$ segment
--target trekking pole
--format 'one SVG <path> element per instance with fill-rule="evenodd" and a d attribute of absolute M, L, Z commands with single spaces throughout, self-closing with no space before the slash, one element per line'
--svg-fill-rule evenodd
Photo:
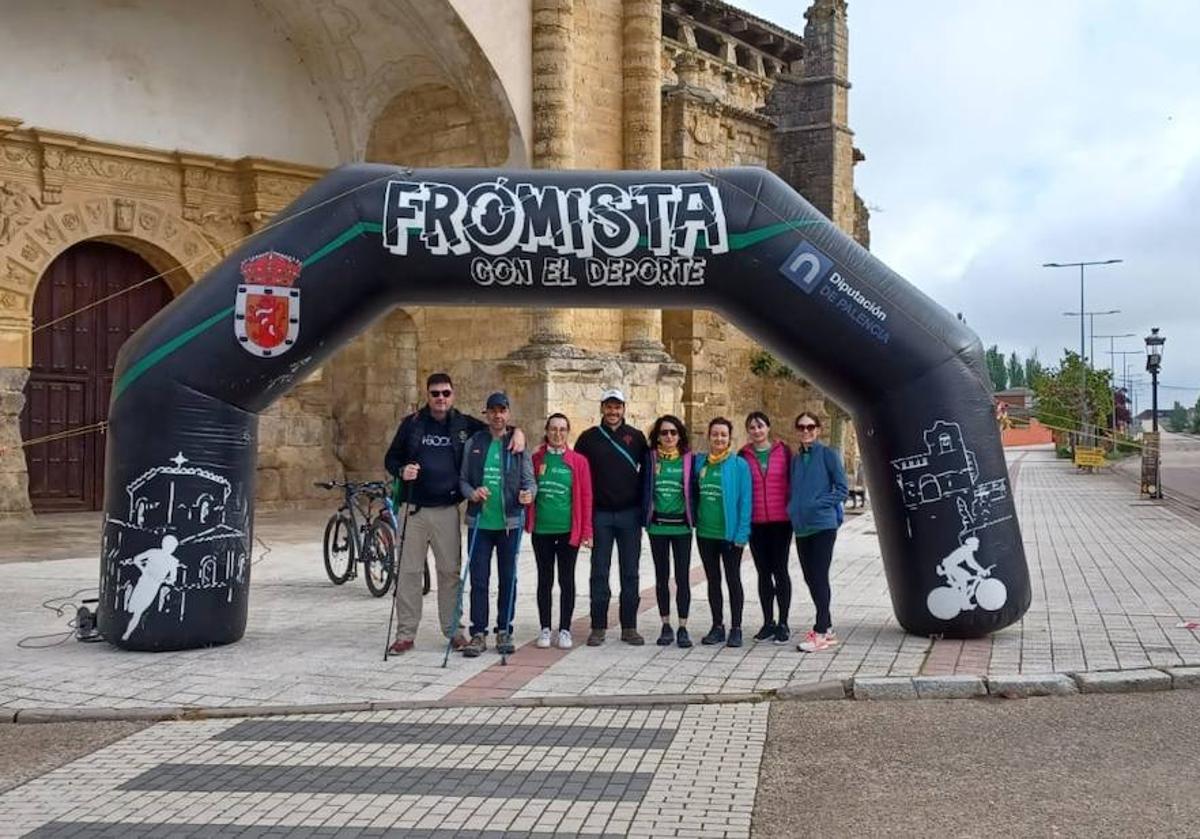
<path fill-rule="evenodd" d="M 511 583 L 510 587 L 509 608 L 510 613 L 508 621 L 500 621 L 501 625 L 508 634 L 511 644 L 512 630 L 510 624 L 515 618 L 515 602 L 517 583 L 517 569 L 519 562 L 519 556 L 525 520 L 525 512 L 523 508 L 519 519 L 514 556 L 514 563 Z M 501 666 L 507 666 L 507 653 L 501 653 Z"/>
<path fill-rule="evenodd" d="M 447 627 L 448 636 L 446 648 L 441 668 L 446 668 L 454 639 L 458 634 L 459 625 L 462 615 L 462 600 L 479 527 L 479 517 L 477 517 L 474 524 L 470 529 L 468 541 L 468 550 L 462 573 L 459 580 L 456 597 L 456 605 L 453 619 L 451 625 Z"/>
<path fill-rule="evenodd" d="M 404 505 L 404 512 L 402 522 L 397 522 L 395 510 L 390 498 L 385 498 L 385 504 L 394 528 L 398 530 L 399 536 L 393 559 L 393 593 L 383 660 L 387 662 L 392 640 L 392 632 L 398 599 L 398 593 L 400 586 L 400 567 L 406 536 L 407 527 L 411 508 L 407 501 L 400 502 Z"/>

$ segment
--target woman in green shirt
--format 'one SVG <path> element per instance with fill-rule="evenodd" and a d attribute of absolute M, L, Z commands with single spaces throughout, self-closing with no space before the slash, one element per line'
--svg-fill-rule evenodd
<path fill-rule="evenodd" d="M 727 418 L 716 417 L 708 425 L 709 453 L 696 455 L 693 483 L 697 545 L 708 581 L 708 594 L 714 627 L 701 639 L 704 645 L 725 644 L 734 648 L 742 645 L 742 618 L 744 595 L 740 574 L 742 555 L 750 533 L 752 510 L 752 488 L 749 468 L 744 459 L 735 455 L 731 445 L 733 425 Z M 731 625 L 727 637 L 724 622 L 722 588 L 722 569 L 729 592 Z"/>
<path fill-rule="evenodd" d="M 693 467 L 693 456 L 689 449 L 686 427 L 680 419 L 671 415 L 664 415 L 656 420 L 649 435 L 646 467 L 643 471 L 644 479 L 643 501 L 646 527 L 655 568 L 656 592 L 662 627 L 657 644 L 666 647 L 676 642 L 681 649 L 693 646 L 686 627 L 690 606 L 690 557 L 693 523 L 691 488 Z M 673 552 L 679 629 L 676 634 L 671 625 L 669 584 Z"/>
<path fill-rule="evenodd" d="M 544 442 L 533 455 L 532 460 L 538 491 L 535 501 L 527 510 L 526 529 L 531 534 L 538 574 L 537 601 L 541 630 L 536 644 L 539 648 L 548 648 L 556 637 L 559 648 L 570 649 L 573 644 L 570 628 L 575 602 L 575 569 L 579 548 L 591 546 L 593 535 L 592 481 L 588 461 L 568 446 L 569 419 L 561 413 L 553 413 L 546 421 Z M 560 593 L 560 617 L 557 633 L 552 633 L 552 592 L 557 568 Z"/>

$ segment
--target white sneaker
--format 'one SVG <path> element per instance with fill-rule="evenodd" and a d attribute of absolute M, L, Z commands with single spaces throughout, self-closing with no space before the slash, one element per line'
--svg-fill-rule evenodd
<path fill-rule="evenodd" d="M 571 649 L 573 645 L 572 637 L 570 631 L 566 629 L 561 629 L 558 634 L 558 647 L 561 649 Z"/>
<path fill-rule="evenodd" d="M 551 645 L 551 630 L 548 628 L 542 628 L 535 645 L 539 648 L 549 648 Z"/>

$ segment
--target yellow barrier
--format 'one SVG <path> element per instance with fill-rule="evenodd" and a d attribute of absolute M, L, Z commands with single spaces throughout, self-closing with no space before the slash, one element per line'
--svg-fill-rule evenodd
<path fill-rule="evenodd" d="M 1074 464 L 1077 468 L 1084 469 L 1092 469 L 1107 466 L 1108 462 L 1105 457 L 1104 449 L 1100 448 L 1080 447 L 1076 446 L 1074 457 Z"/>

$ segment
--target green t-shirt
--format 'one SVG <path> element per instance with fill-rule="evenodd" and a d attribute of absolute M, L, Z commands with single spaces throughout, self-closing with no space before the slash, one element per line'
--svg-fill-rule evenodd
<path fill-rule="evenodd" d="M 546 452 L 537 477 L 538 491 L 536 497 L 536 514 L 534 520 L 534 532 L 538 534 L 556 534 L 569 533 L 571 528 L 572 474 L 561 453 Z"/>
<path fill-rule="evenodd" d="M 661 524 L 651 523 L 646 527 L 649 535 L 685 535 L 690 533 L 691 529 L 686 522 L 685 499 L 683 481 L 683 461 L 680 457 L 670 460 L 659 458 L 656 462 L 657 473 L 654 477 L 654 507 L 656 516 L 675 517 L 684 517 L 681 524 Z"/>
<path fill-rule="evenodd" d="M 699 494 L 696 529 L 697 537 L 722 540 L 726 539 L 722 483 L 721 479 L 723 463 L 713 466 L 705 461 L 700 467 Z"/>
<path fill-rule="evenodd" d="M 810 450 L 801 449 L 798 455 L 801 457 L 805 470 L 810 466 L 811 454 Z M 810 528 L 795 532 L 795 537 L 806 537 L 818 532 L 818 529 Z"/>
<path fill-rule="evenodd" d="M 764 450 L 754 449 L 755 455 L 759 463 L 761 470 L 765 474 L 767 470 L 771 451 L 769 448 Z"/>
<path fill-rule="evenodd" d="M 489 491 L 489 496 L 482 506 L 478 527 L 487 530 L 506 530 L 506 524 L 503 506 L 503 478 L 501 461 L 503 444 L 502 440 L 493 439 L 489 447 L 484 463 L 483 484 Z"/>

